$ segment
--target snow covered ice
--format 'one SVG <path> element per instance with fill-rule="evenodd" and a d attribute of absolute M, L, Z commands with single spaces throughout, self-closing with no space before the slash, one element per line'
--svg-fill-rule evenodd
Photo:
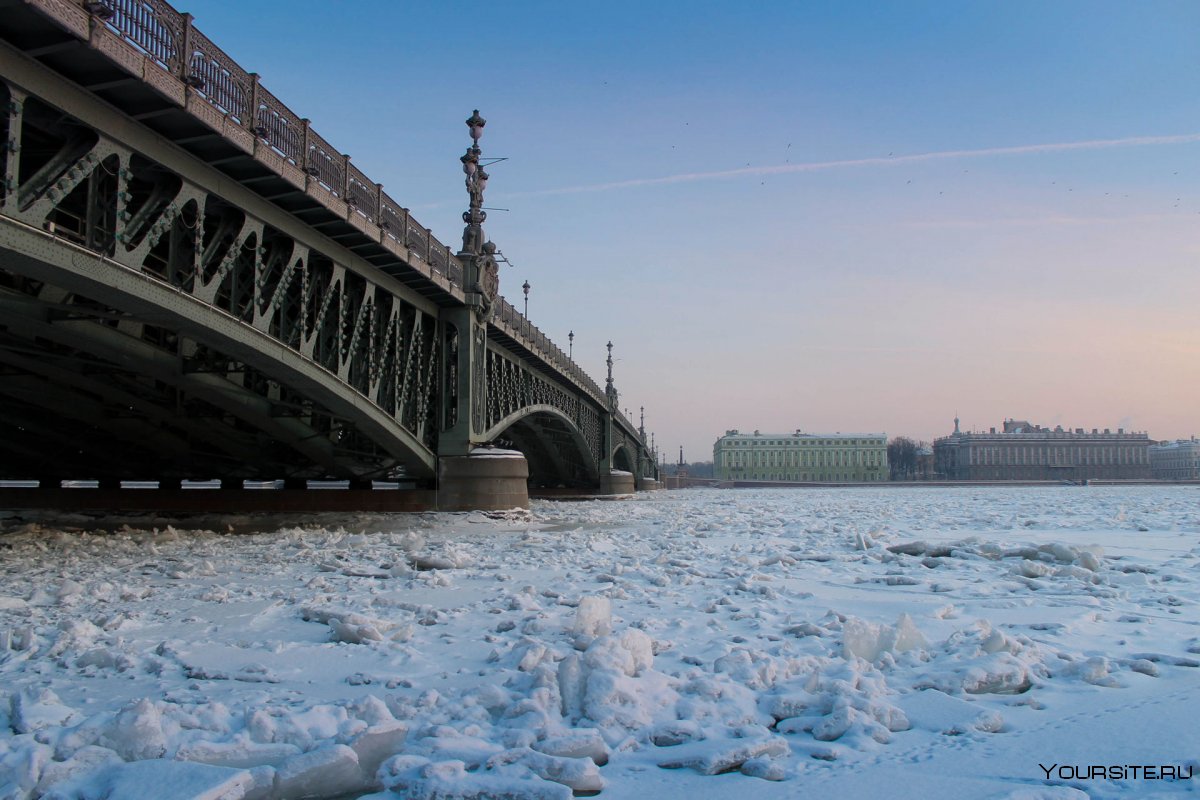
<path fill-rule="evenodd" d="M 0 517 L 0 798 L 79 800 L 142 798 L 416 798 L 719 797 L 1060 798 L 1195 795 L 1200 759 L 1200 489 L 1193 487 L 887 489 L 656 492 L 617 502 L 535 503 L 530 513 L 208 518 L 198 523 L 159 519 L 13 514 Z"/>

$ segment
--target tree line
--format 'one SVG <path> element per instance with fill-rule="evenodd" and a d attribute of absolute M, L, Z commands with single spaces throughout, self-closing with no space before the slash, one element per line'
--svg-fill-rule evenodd
<path fill-rule="evenodd" d="M 890 440 L 887 445 L 887 455 L 890 480 L 911 480 L 928 477 L 929 466 L 923 465 L 921 456 L 923 451 L 928 451 L 929 446 L 926 442 L 914 440 L 900 435 Z"/>

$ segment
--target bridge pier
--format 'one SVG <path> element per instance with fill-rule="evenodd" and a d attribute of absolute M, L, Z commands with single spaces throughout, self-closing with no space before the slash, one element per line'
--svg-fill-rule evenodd
<path fill-rule="evenodd" d="M 468 456 L 444 456 L 439 458 L 437 504 L 438 511 L 489 510 L 501 510 L 529 507 L 528 479 L 529 473 L 528 465 L 523 455 L 516 451 L 477 448 Z"/>
<path fill-rule="evenodd" d="M 612 470 L 600 476 L 600 495 L 632 494 L 635 490 L 635 479 L 632 473 L 619 470 Z"/>

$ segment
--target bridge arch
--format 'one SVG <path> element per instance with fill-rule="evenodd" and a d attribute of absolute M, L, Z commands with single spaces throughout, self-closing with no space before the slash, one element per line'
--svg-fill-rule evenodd
<path fill-rule="evenodd" d="M 611 459 L 612 469 L 636 474 L 636 455 L 630 453 L 629 449 L 623 442 L 613 449 Z"/>
<path fill-rule="evenodd" d="M 550 488 L 595 488 L 599 479 L 598 465 L 584 434 L 570 417 L 558 408 L 547 404 L 536 404 L 516 410 L 494 424 L 484 435 L 488 440 L 511 444 L 525 456 L 529 465 L 531 486 Z"/>
<path fill-rule="evenodd" d="M 342 459 L 334 432 L 311 426 L 302 416 L 279 411 L 289 399 L 277 397 L 242 374 L 246 367 L 287 387 L 297 388 L 335 417 L 353 425 L 382 446 L 380 469 L 387 469 L 387 462 L 404 465 L 408 474 L 417 477 L 433 474 L 434 455 L 427 445 L 397 422 L 386 410 L 357 399 L 338 376 L 261 332 L 193 299 L 154 279 L 114 267 L 83 249 L 60 242 L 55 260 L 25 258 L 10 248 L 4 251 L 11 267 L 16 261 L 20 273 L 61 290 L 67 298 L 86 297 L 93 305 L 79 306 L 80 319 L 68 324 L 45 319 L 44 288 L 39 296 L 8 291 L 0 304 L 9 318 L 9 332 L 36 338 L 96 360 L 95 366 L 135 360 L 141 373 L 177 388 L 179 395 L 201 399 L 235 418 L 270 433 L 274 440 L 288 445 L 327 475 L 353 478 L 363 466 Z M 152 320 L 156 329 L 166 332 L 172 341 L 187 339 L 200 347 L 189 360 L 194 366 L 180 370 L 181 353 L 148 340 L 137 327 L 103 325 L 103 314 L 93 306 L 99 300 L 110 313 Z M 99 315 L 93 320 L 86 320 L 89 313 Z M 74 307 L 59 300 L 59 306 Z M 189 435 L 200 436 L 197 428 Z"/>

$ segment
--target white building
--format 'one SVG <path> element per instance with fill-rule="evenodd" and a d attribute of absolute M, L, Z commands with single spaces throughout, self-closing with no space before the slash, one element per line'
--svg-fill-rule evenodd
<path fill-rule="evenodd" d="M 714 475 L 720 480 L 782 482 L 865 482 L 884 481 L 888 479 L 887 447 L 886 434 L 876 433 L 760 433 L 744 434 L 732 429 L 714 443 Z"/>
<path fill-rule="evenodd" d="M 1152 474 L 1155 479 L 1166 480 L 1200 480 L 1200 443 L 1194 435 L 1191 439 L 1165 442 L 1149 447 Z"/>

